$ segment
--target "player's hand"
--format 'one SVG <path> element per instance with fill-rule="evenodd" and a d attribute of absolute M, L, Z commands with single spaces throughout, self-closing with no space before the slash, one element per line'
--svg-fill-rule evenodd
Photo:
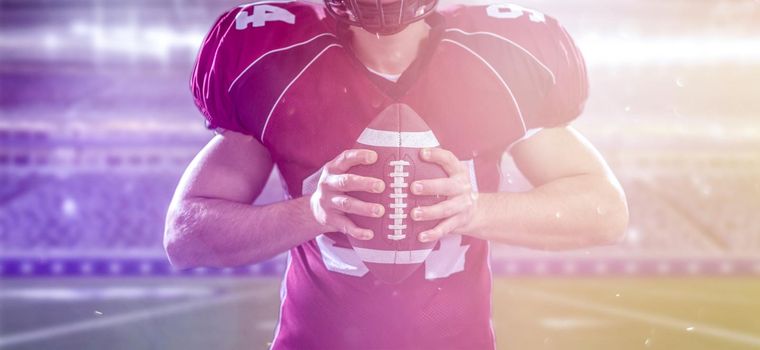
<path fill-rule="evenodd" d="M 376 193 L 384 192 L 385 184 L 380 179 L 355 175 L 346 173 L 352 166 L 364 164 L 374 164 L 377 160 L 377 153 L 371 150 L 351 149 L 343 152 L 324 166 L 316 190 L 310 197 L 310 204 L 313 215 L 319 223 L 334 231 L 342 232 L 362 240 L 372 239 L 374 233 L 370 230 L 358 227 L 346 216 L 347 213 L 372 217 L 380 217 L 385 213 L 382 205 L 375 203 L 368 203 L 349 196 L 344 192 L 361 191 Z"/>
<path fill-rule="evenodd" d="M 440 223 L 431 229 L 420 233 L 418 239 L 423 242 L 435 241 L 454 231 L 459 231 L 466 227 L 473 219 L 478 203 L 478 195 L 472 188 L 469 171 L 452 152 L 438 148 L 422 149 L 420 155 L 423 160 L 440 165 L 450 177 L 415 181 L 411 185 L 412 193 L 418 195 L 436 195 L 449 197 L 445 200 L 432 206 L 414 208 L 411 213 L 412 219 L 416 221 L 422 221 L 442 219 Z"/>

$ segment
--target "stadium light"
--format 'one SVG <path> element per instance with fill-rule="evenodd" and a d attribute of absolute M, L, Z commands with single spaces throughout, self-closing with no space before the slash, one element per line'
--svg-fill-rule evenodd
<path fill-rule="evenodd" d="M 608 35 L 592 34 L 578 35 L 577 42 L 590 66 L 663 64 L 668 65 L 679 63 L 694 64 L 730 63 L 755 64 L 760 61 L 760 39 L 753 37 L 648 37 L 623 37 Z"/>
<path fill-rule="evenodd" d="M 186 50 L 195 54 L 198 47 L 203 39 L 203 33 L 191 31 L 181 33 L 161 25 L 140 28 L 133 25 L 115 26 L 111 25 L 107 27 L 100 25 L 81 22 L 73 22 L 69 28 L 69 35 L 76 37 L 76 40 L 67 40 L 68 43 L 76 43 L 87 42 L 98 53 L 110 53 L 124 55 L 134 58 L 145 56 L 159 59 L 164 62 L 168 61 L 170 52 L 175 49 Z"/>

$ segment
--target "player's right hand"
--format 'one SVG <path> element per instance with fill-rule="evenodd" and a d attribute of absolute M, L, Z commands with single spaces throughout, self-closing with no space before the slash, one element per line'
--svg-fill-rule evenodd
<path fill-rule="evenodd" d="M 384 213 L 384 208 L 381 204 L 364 202 L 348 195 L 344 192 L 362 191 L 374 193 L 380 193 L 384 191 L 385 185 L 383 181 L 377 178 L 367 177 L 346 173 L 352 166 L 372 164 L 377 161 L 377 153 L 371 150 L 351 149 L 343 152 L 324 166 L 315 192 L 310 196 L 310 204 L 312 212 L 318 222 L 334 231 L 342 232 L 362 240 L 372 239 L 374 233 L 370 230 L 358 227 L 345 214 L 353 214 L 371 217 L 381 217 Z"/>

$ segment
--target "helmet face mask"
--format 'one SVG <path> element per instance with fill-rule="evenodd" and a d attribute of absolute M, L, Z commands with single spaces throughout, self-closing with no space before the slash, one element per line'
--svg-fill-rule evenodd
<path fill-rule="evenodd" d="M 339 21 L 351 25 L 358 26 L 369 32 L 381 35 L 390 35 L 398 33 L 412 23 L 421 20 L 434 11 L 438 0 L 398 0 L 394 1 L 378 0 L 324 0 L 328 13 Z"/>

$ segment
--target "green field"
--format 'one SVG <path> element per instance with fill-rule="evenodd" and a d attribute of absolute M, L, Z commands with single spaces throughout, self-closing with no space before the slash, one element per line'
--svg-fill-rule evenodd
<path fill-rule="evenodd" d="M 563 349 L 567 350 L 618 349 L 704 349 L 719 350 L 742 349 L 760 349 L 760 279 L 696 278 L 655 278 L 649 279 L 503 279 L 495 282 L 494 322 L 499 349 Z"/>
<path fill-rule="evenodd" d="M 154 279 L 142 280 L 100 279 L 42 280 L 0 280 L 0 349 L 266 349 L 277 317 L 279 279 Z M 760 349 L 760 279 L 742 278 L 662 278 L 644 279 L 511 278 L 496 280 L 494 284 L 494 324 L 499 349 L 627 350 L 635 349 L 700 350 Z M 172 297 L 153 298 L 139 295 L 146 291 L 177 294 Z M 91 296 L 72 299 L 72 291 L 87 291 Z"/>

